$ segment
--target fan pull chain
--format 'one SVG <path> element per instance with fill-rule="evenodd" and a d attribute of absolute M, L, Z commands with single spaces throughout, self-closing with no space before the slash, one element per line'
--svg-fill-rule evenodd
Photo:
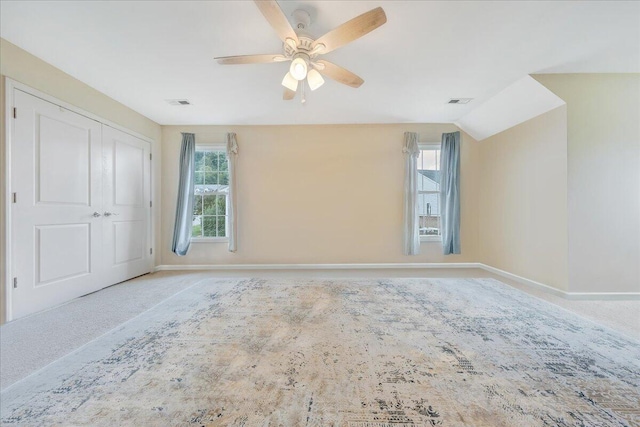
<path fill-rule="evenodd" d="M 306 80 L 303 80 L 302 83 L 302 84 L 301 102 L 304 106 L 306 102 L 306 89 L 305 91 L 306 84 Z"/>

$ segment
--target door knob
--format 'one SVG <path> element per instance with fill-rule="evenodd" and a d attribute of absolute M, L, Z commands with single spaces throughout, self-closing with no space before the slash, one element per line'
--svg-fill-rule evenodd
<path fill-rule="evenodd" d="M 93 217 L 97 217 L 96 218 L 101 216 L 102 215 L 98 212 L 94 212 L 92 215 Z"/>
<path fill-rule="evenodd" d="M 105 217 L 108 217 L 114 215 L 112 216 L 117 216 L 118 214 L 116 213 L 105 211 L 104 214 Z"/>

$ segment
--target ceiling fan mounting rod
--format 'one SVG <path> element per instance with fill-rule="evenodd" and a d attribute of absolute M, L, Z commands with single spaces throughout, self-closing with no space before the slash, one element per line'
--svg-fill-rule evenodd
<path fill-rule="evenodd" d="M 301 9 L 297 9 L 292 12 L 291 16 L 294 18 L 295 27 L 300 30 L 304 30 L 310 26 L 311 22 L 311 18 L 310 13 L 305 10 Z"/>

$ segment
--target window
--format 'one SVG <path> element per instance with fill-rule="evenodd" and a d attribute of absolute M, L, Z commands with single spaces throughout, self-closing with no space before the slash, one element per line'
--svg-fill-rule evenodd
<path fill-rule="evenodd" d="M 206 239 L 227 238 L 229 180 L 228 161 L 225 149 L 219 146 L 197 146 L 195 154 L 195 170 L 194 201 L 192 229 L 192 237 L 196 239 Z"/>
<path fill-rule="evenodd" d="M 418 221 L 421 240 L 441 240 L 440 191 L 440 144 L 420 144 L 420 152 L 417 163 L 418 167 L 417 198 L 419 221 Z"/>

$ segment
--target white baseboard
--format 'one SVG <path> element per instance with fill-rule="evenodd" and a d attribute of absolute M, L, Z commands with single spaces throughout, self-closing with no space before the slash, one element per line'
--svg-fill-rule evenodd
<path fill-rule="evenodd" d="M 566 292 L 542 283 L 531 280 L 490 266 L 485 264 L 480 264 L 480 268 L 484 270 L 494 274 L 517 282 L 532 288 L 538 289 L 543 291 L 547 293 L 567 298 L 567 294 Z"/>
<path fill-rule="evenodd" d="M 154 271 L 241 271 L 264 270 L 354 270 L 407 269 L 461 269 L 478 268 L 499 276 L 512 280 L 529 287 L 554 295 L 573 300 L 640 300 L 640 293 L 630 292 L 613 292 L 609 293 L 597 292 L 590 293 L 578 292 L 567 292 L 539 282 L 522 277 L 482 263 L 363 263 L 357 264 L 231 264 L 209 265 L 160 265 L 155 267 Z"/>
<path fill-rule="evenodd" d="M 155 271 L 204 270 L 204 271 L 215 270 L 234 270 L 238 271 L 249 270 L 348 270 L 371 269 L 431 269 L 454 268 L 481 268 L 481 264 L 477 263 L 362 263 L 360 264 L 237 264 L 215 265 L 160 265 L 155 267 Z"/>
<path fill-rule="evenodd" d="M 640 300 L 640 293 L 636 292 L 568 292 L 554 288 L 548 285 L 525 278 L 485 264 L 480 264 L 479 267 L 496 275 L 504 277 L 530 287 L 541 290 L 547 293 L 562 297 L 571 300 Z"/>

